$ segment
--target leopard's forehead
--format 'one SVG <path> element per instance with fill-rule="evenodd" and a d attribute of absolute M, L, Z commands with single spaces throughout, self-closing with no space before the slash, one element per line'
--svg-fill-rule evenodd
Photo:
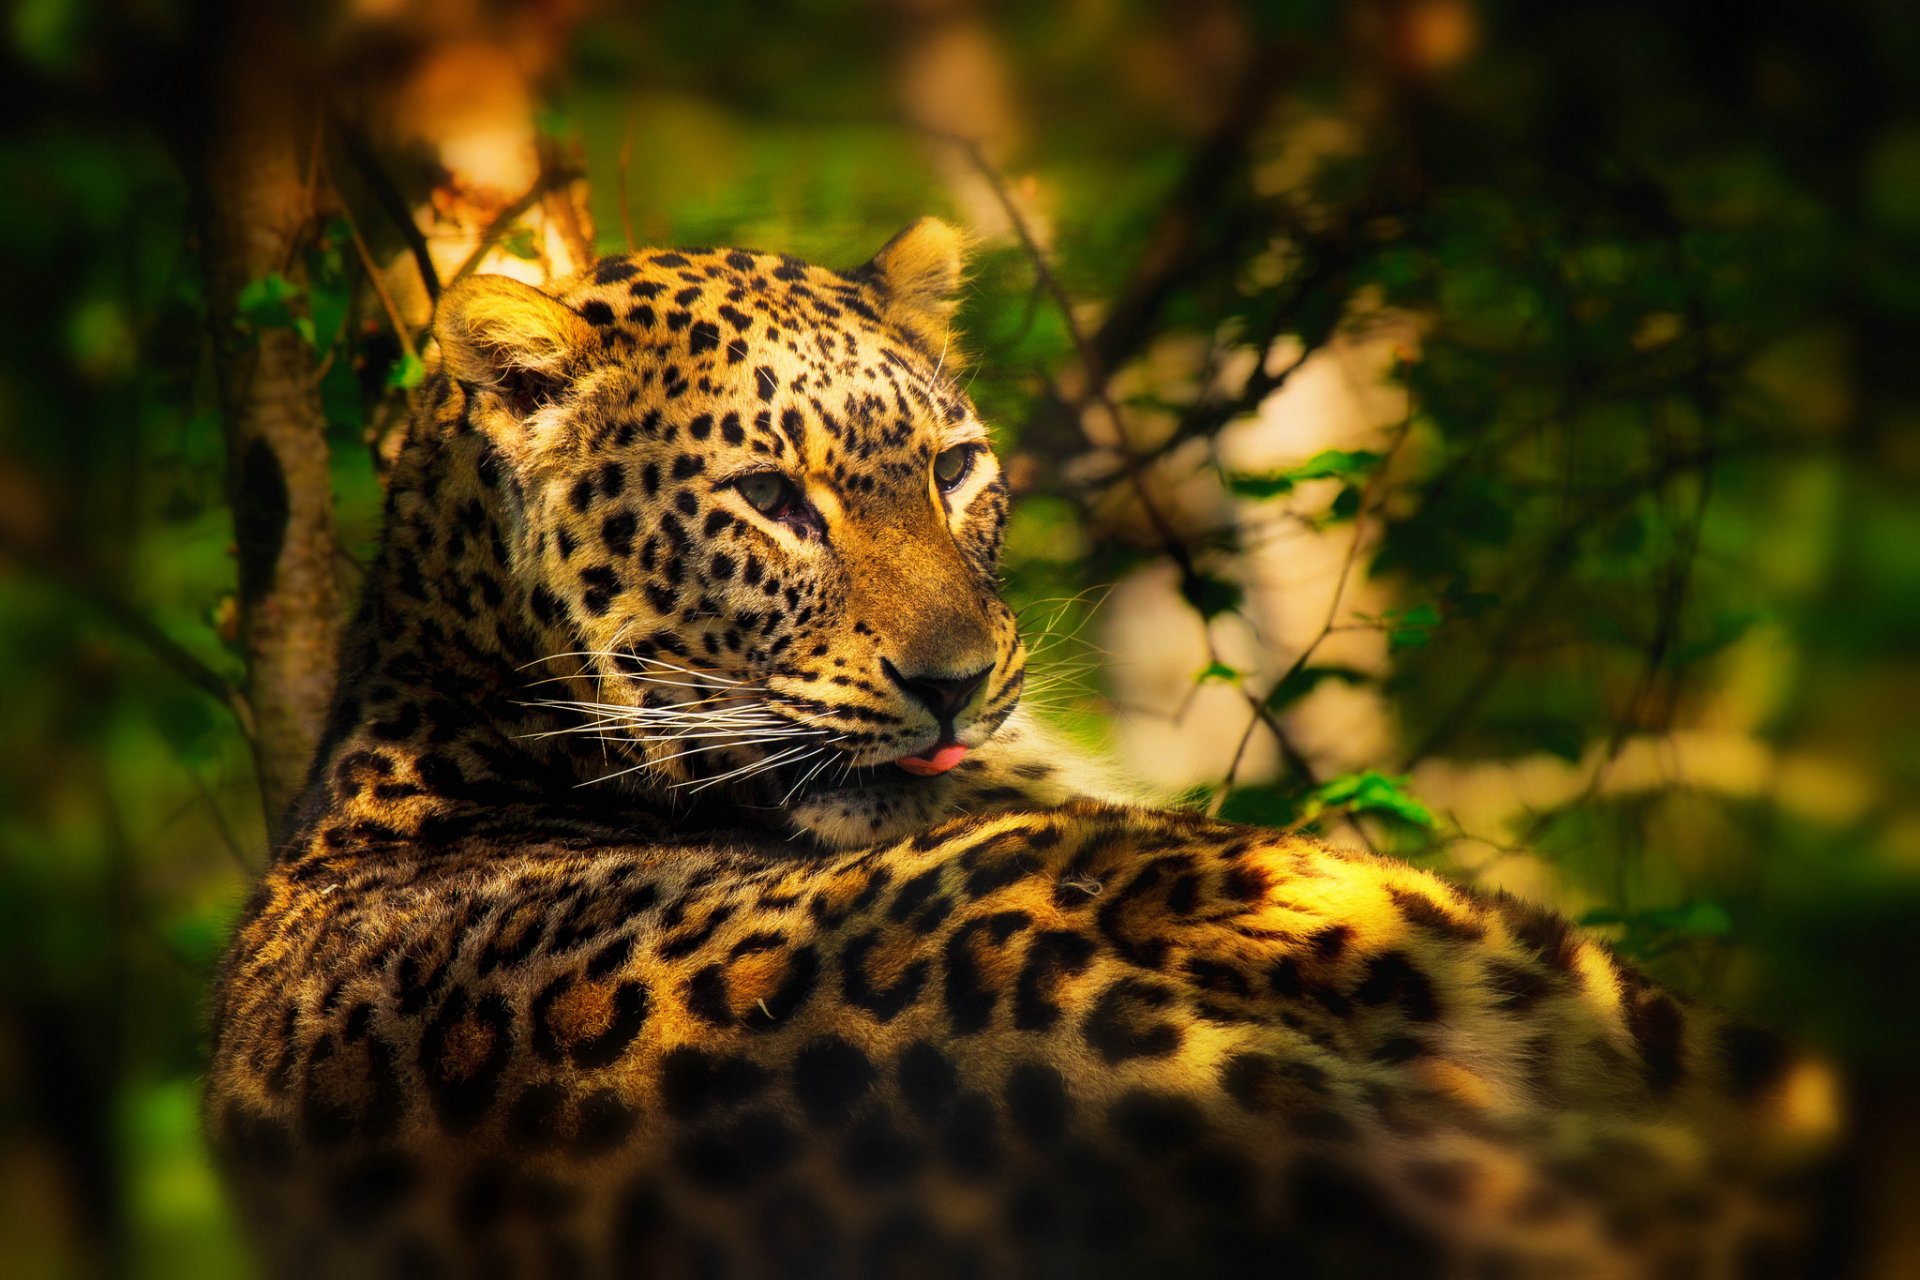
<path fill-rule="evenodd" d="M 684 407 L 690 416 L 723 400 L 742 413 L 743 430 L 772 428 L 808 460 L 848 471 L 919 469 L 913 459 L 931 447 L 928 428 L 973 422 L 973 408 L 951 376 L 945 351 L 928 351 L 887 316 L 887 299 L 876 282 L 785 256 L 731 248 L 651 250 L 607 258 L 561 287 L 560 298 L 593 326 L 601 339 L 602 364 L 632 370 L 643 396 L 669 410 Z"/>
<path fill-rule="evenodd" d="M 731 248 L 647 250 L 603 259 L 562 286 L 562 298 L 597 325 L 617 319 L 642 330 L 662 326 L 671 332 L 688 332 L 696 341 L 696 353 L 725 341 L 727 331 L 748 332 L 755 314 L 794 329 L 835 328 L 851 322 L 882 329 L 881 302 L 872 283 L 789 256 Z"/>

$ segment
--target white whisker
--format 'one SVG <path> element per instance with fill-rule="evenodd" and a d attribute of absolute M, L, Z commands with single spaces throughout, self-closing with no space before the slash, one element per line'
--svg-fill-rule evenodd
<path fill-rule="evenodd" d="M 754 740 L 711 743 L 705 746 L 691 748 L 664 757 L 649 759 L 631 767 L 576 785 L 583 786 L 606 781 L 644 770 L 657 768 L 671 761 L 707 752 L 732 748 L 764 745 Z M 793 752 L 811 749 L 803 747 L 792 747 L 777 755 L 783 757 Z M 737 770 L 721 775 L 712 781 L 719 781 L 734 776 L 741 771 Z M 674 784 L 678 788 L 689 784 L 683 782 Z M 756 766 L 750 765 L 743 767 L 750 771 Z"/>
<path fill-rule="evenodd" d="M 713 785 L 736 778 L 750 776 L 773 768 L 800 753 L 811 749 L 803 746 L 795 746 L 774 754 L 759 761 L 702 781 L 695 785 L 692 780 L 674 784 L 676 789 L 692 786 L 689 794 L 695 794 Z"/>
<path fill-rule="evenodd" d="M 824 757 L 796 781 L 783 796 L 780 802 L 782 806 L 788 804 L 796 793 L 803 792 L 807 784 L 824 769 L 833 763 L 835 757 L 823 747 L 817 749 Z"/>
<path fill-rule="evenodd" d="M 693 668 L 686 667 L 653 657 L 624 652 L 593 650 L 561 651 L 518 668 L 524 670 L 550 660 L 560 658 L 594 658 L 624 662 L 641 662 L 722 685 L 737 686 L 748 682 Z"/>

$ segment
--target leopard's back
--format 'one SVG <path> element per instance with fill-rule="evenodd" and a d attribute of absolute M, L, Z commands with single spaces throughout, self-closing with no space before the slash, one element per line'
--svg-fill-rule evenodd
<path fill-rule="evenodd" d="M 1771 1040 L 1683 1007 L 1551 915 L 1463 893 L 1413 869 L 1309 842 L 1175 815 L 1090 805 L 953 823 L 882 850 L 810 857 L 574 842 L 480 843 L 427 859 L 316 858 L 277 870 L 226 986 L 211 1119 L 241 1191 L 288 1264 L 321 1260 L 341 1274 L 430 1255 L 468 1272 L 515 1257 L 526 1269 L 615 1274 L 1192 1274 L 1284 1259 L 1310 1273 L 1464 1274 L 1504 1265 L 1523 1273 L 1730 1273 L 1758 1230 L 1792 1236 L 1767 1186 L 1818 1128 L 1813 1079 Z"/>

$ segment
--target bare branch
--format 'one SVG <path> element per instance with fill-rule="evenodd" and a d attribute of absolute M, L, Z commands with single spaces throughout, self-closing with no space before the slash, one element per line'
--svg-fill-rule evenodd
<path fill-rule="evenodd" d="M 394 335 L 407 355 L 417 361 L 419 357 L 418 347 L 394 300 L 383 282 L 381 272 L 366 243 L 346 201 L 342 198 L 337 201 L 357 255 L 368 280 L 384 310 Z"/>
<path fill-rule="evenodd" d="M 370 142 L 361 128 L 337 115 L 329 120 L 357 171 L 406 245 L 415 262 L 429 299 L 436 301 L 442 287 L 425 238 L 415 220 L 407 202 L 381 164 Z"/>
<path fill-rule="evenodd" d="M 1197 581 L 1200 576 L 1190 553 L 1178 537 L 1145 482 L 1134 459 L 1124 418 L 1109 394 L 1096 352 L 1073 310 L 1072 303 L 1002 175 L 976 139 L 947 135 L 947 139 L 959 147 L 989 186 L 1032 263 L 1038 286 L 1054 301 L 1081 364 L 1089 393 L 1109 418 L 1119 450 L 1128 463 L 1127 473 L 1144 512 L 1165 552 L 1175 561 L 1183 576 L 1183 586 Z"/>
<path fill-rule="evenodd" d="M 951 136 L 990 187 L 1031 261 L 1038 285 L 1055 303 L 1081 362 L 1090 394 L 1110 419 L 1119 451 L 1126 463 L 1126 471 L 1163 551 L 1172 559 L 1181 574 L 1183 593 L 1192 596 L 1191 588 L 1203 580 L 1190 549 L 1176 533 L 1145 483 L 1138 458 L 1132 451 L 1124 419 L 1108 391 L 1098 357 L 1073 310 L 1072 305 L 1004 179 L 976 140 Z M 1252 715 L 1248 735 L 1254 724 L 1264 725 L 1273 738 L 1289 771 L 1311 786 L 1317 782 L 1317 774 L 1262 699 L 1241 685 L 1239 689 Z M 1221 659 L 1207 620 L 1203 619 L 1203 633 L 1210 663 L 1219 664 Z M 1244 736 L 1229 775 L 1236 775 L 1246 744 Z M 1367 833 L 1356 825 L 1364 841 Z"/>
<path fill-rule="evenodd" d="M 59 559 L 40 548 L 31 547 L 4 530 L 0 530 L 0 552 L 36 575 L 57 584 L 88 607 L 124 637 L 140 646 L 180 678 L 203 692 L 227 709 L 247 738 L 254 735 L 254 717 L 245 694 L 237 685 L 201 660 L 138 608 L 101 585 L 97 574 L 68 558 Z"/>

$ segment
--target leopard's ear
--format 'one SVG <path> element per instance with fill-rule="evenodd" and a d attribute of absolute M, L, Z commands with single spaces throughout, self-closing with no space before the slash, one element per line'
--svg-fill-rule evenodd
<path fill-rule="evenodd" d="M 962 232 L 948 223 L 925 216 L 898 233 L 853 275 L 873 286 L 880 294 L 886 316 L 934 353 L 943 351 L 948 343 L 951 318 L 957 306 L 964 271 L 966 243 Z"/>
<path fill-rule="evenodd" d="M 450 377 L 468 386 L 497 392 L 516 416 L 526 417 L 560 393 L 584 354 L 597 340 L 592 326 L 560 301 L 524 283 L 499 275 L 477 275 L 454 283 L 440 297 L 434 315 L 433 332 L 441 351 L 443 367 Z"/>

